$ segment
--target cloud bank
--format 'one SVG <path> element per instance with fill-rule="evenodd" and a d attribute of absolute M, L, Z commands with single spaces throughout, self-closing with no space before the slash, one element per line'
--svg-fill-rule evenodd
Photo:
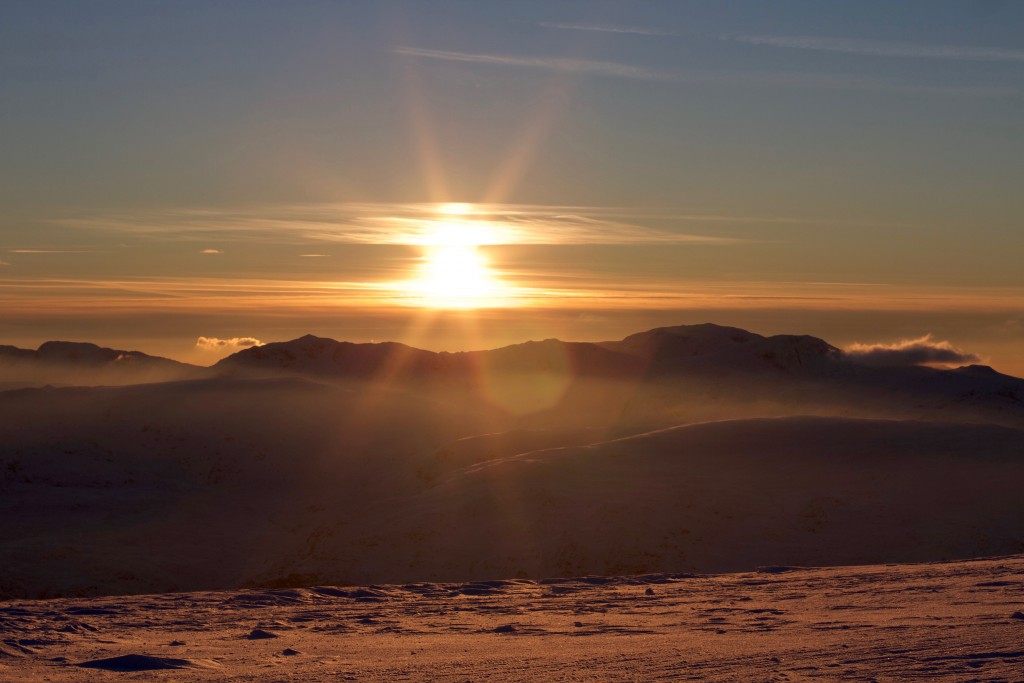
<path fill-rule="evenodd" d="M 246 348 L 263 345 L 263 342 L 253 337 L 247 337 L 224 339 L 212 337 L 199 336 L 196 342 L 196 348 L 206 351 L 228 351 L 232 352 Z"/>
<path fill-rule="evenodd" d="M 931 334 L 915 339 L 907 339 L 891 344 L 864 344 L 856 343 L 846 348 L 846 355 L 865 364 L 876 366 L 938 365 L 963 365 L 977 363 L 981 360 L 978 356 L 956 347 L 946 341 L 934 341 Z"/>

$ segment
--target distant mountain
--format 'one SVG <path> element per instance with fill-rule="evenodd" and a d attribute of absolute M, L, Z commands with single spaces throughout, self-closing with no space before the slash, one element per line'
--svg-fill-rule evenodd
<path fill-rule="evenodd" d="M 449 352 L 432 352 L 393 342 L 357 344 L 308 335 L 294 340 L 267 344 L 242 350 L 213 365 L 214 370 L 226 374 L 270 375 L 283 373 L 332 379 L 423 380 L 452 380 L 471 378 L 483 371 L 502 373 L 540 373 L 555 372 L 575 375 L 610 376 L 637 375 L 644 364 L 631 356 L 590 343 L 563 342 L 555 339 L 527 342 L 487 351 Z"/>
<path fill-rule="evenodd" d="M 290 374 L 324 378 L 367 379 L 399 374 L 406 377 L 432 373 L 442 369 L 444 354 L 421 350 L 399 343 L 392 342 L 360 344 L 307 335 L 291 341 L 270 343 L 245 349 L 223 359 L 212 367 L 223 374 L 275 375 Z"/>
<path fill-rule="evenodd" d="M 355 343 L 312 336 L 243 349 L 206 369 L 140 353 L 71 342 L 48 342 L 35 351 L 0 346 L 0 388 L 46 384 L 128 384 L 209 377 L 255 378 L 294 377 L 330 382 L 370 383 L 434 393 L 435 398 L 489 405 L 522 418 L 515 426 L 582 429 L 611 424 L 623 434 L 670 424 L 730 418 L 803 414 L 983 420 L 1024 426 L 1024 381 L 976 364 L 953 370 L 914 365 L 880 365 L 867 363 L 816 337 L 800 335 L 764 336 L 734 327 L 700 324 L 651 329 L 616 341 L 597 342 L 531 341 L 490 350 L 436 353 L 399 343 Z"/>
<path fill-rule="evenodd" d="M 92 343 L 60 341 L 47 341 L 36 350 L 22 349 L 11 346 L 0 346 L 0 380 L 8 384 L 49 384 L 62 385 L 85 384 L 110 384 L 115 385 L 176 380 L 198 377 L 205 373 L 203 368 L 140 352 L 105 348 Z"/>
<path fill-rule="evenodd" d="M 652 329 L 615 341 L 592 343 L 548 340 L 527 342 L 492 350 L 450 353 L 425 351 L 397 343 L 356 344 L 311 336 L 245 349 L 220 361 L 211 370 L 217 374 L 242 377 L 297 376 L 327 380 L 382 382 L 398 386 L 413 380 L 423 389 L 461 390 L 520 414 L 535 413 L 533 426 L 546 415 L 545 427 L 587 428 L 596 424 L 618 424 L 625 430 L 682 422 L 768 415 L 839 414 L 863 417 L 930 418 L 936 414 L 1024 424 L 1024 381 L 978 365 L 953 370 L 913 365 L 881 366 L 867 364 L 818 338 L 802 335 L 764 336 L 734 327 L 701 324 Z"/>
<path fill-rule="evenodd" d="M 521 343 L 491 350 L 458 352 L 432 352 L 397 343 L 354 343 L 307 335 L 297 339 L 247 348 L 225 358 L 213 366 L 218 373 L 292 374 L 333 378 L 421 378 L 471 374 L 483 368 L 495 372 L 568 372 L 577 376 L 643 376 L 768 374 L 810 377 L 834 374 L 858 374 L 868 367 L 873 372 L 881 367 L 869 365 L 818 338 L 805 335 L 764 336 L 740 329 L 707 323 L 651 329 L 617 341 L 595 342 L 567 342 L 554 339 Z M 983 366 L 970 366 L 954 371 L 964 376 L 1013 379 Z M 920 366 L 882 366 L 879 375 L 894 369 Z"/>
<path fill-rule="evenodd" d="M 842 351 L 822 340 L 811 336 L 781 335 L 766 337 L 737 328 L 721 326 L 710 323 L 659 328 L 631 335 L 620 341 L 599 343 L 601 347 L 643 359 L 650 373 L 716 373 L 792 371 L 811 372 L 848 361 Z"/>
<path fill-rule="evenodd" d="M 283 372 L 326 377 L 364 378 L 373 377 L 436 377 L 444 375 L 468 375 L 482 368 L 496 372 L 569 372 L 574 375 L 623 377 L 656 374 L 743 372 L 805 371 L 848 362 L 842 351 L 815 337 L 785 335 L 766 337 L 735 328 L 706 324 L 653 329 L 608 343 L 566 342 L 555 339 L 525 342 L 492 350 L 449 353 L 424 351 L 398 343 L 358 344 L 311 336 L 244 349 L 218 362 L 214 367 L 220 371 Z"/>

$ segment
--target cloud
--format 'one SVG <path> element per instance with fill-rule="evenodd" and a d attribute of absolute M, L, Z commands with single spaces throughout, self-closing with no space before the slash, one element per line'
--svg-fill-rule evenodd
<path fill-rule="evenodd" d="M 222 251 L 217 249 L 207 248 L 208 249 L 204 249 L 200 252 L 203 254 L 221 254 L 224 252 Z"/>
<path fill-rule="evenodd" d="M 623 26 L 584 24 L 580 24 L 560 22 L 541 22 L 540 27 L 565 30 L 585 31 L 652 36 L 659 36 L 680 37 L 682 34 L 651 28 Z"/>
<path fill-rule="evenodd" d="M 784 48 L 823 51 L 874 57 L 896 57 L 900 58 L 1019 62 L 1024 61 L 1024 50 L 1006 48 L 945 45 L 880 41 L 831 37 L 764 35 L 741 35 L 722 35 L 722 39 L 754 45 L 760 45 Z"/>
<path fill-rule="evenodd" d="M 281 244 L 295 244 L 310 250 L 305 254 L 319 254 L 313 243 L 327 242 L 361 244 L 424 246 L 439 229 L 471 230 L 478 245 L 569 244 L 730 244 L 744 241 L 718 233 L 727 225 L 803 223 L 807 220 L 773 217 L 753 217 L 598 207 L 503 204 L 471 204 L 461 213 L 450 213 L 448 204 L 410 203 L 346 203 L 240 207 L 232 210 L 195 209 L 141 212 L 133 214 L 101 215 L 53 221 L 69 227 L 107 233 L 125 233 L 148 239 L 218 243 L 266 241 Z M 699 234 L 683 231 L 680 225 L 700 226 Z M 651 227 L 651 223 L 675 226 L 665 229 Z M 203 253 L 221 253 L 207 248 Z"/>
<path fill-rule="evenodd" d="M 622 63 L 562 58 L 495 55 L 435 50 L 411 47 L 397 47 L 394 52 L 406 56 L 450 61 L 537 68 L 670 83 L 677 87 L 719 85 L 746 88 L 769 88 L 831 90 L 858 92 L 887 92 L 895 94 L 962 97 L 998 98 L 1016 96 L 1021 90 L 1016 87 L 960 86 L 928 85 L 854 76 L 838 75 L 825 76 L 808 73 L 764 72 L 730 73 L 693 71 L 685 72 L 662 72 Z M 827 39 L 790 39 L 778 36 L 726 36 L 720 39 L 757 44 L 807 48 L 820 44 L 822 49 L 838 48 L 841 44 Z M 866 41 L 848 41 L 856 44 L 846 51 L 854 52 L 854 47 L 869 45 L 891 46 L 896 44 L 877 44 Z M 899 56 L 925 56 L 928 50 L 922 50 L 917 53 L 906 51 Z M 646 34 L 638 29 L 629 31 L 612 31 Z M 864 54 L 882 54 L 878 51 Z"/>
<path fill-rule="evenodd" d="M 8 262 L 1 260 L 0 261 L 0 267 L 6 266 L 10 266 L 11 264 Z"/>
<path fill-rule="evenodd" d="M 71 250 L 55 249 L 9 249 L 8 252 L 15 254 L 56 254 L 79 253 L 103 253 L 101 251 L 88 249 L 89 250 L 75 249 Z"/>
<path fill-rule="evenodd" d="M 437 50 L 404 46 L 395 48 L 394 52 L 404 56 L 437 60 L 535 68 L 622 78 L 646 80 L 674 80 L 673 75 L 623 63 L 555 57 L 540 57 L 496 55 Z"/>
<path fill-rule="evenodd" d="M 262 346 L 264 342 L 252 337 L 248 337 L 224 339 L 213 337 L 199 336 L 196 342 L 196 348 L 207 351 L 229 351 L 233 352 L 242 349 L 258 346 Z"/>
<path fill-rule="evenodd" d="M 915 339 L 907 339 L 891 344 L 865 344 L 855 343 L 845 349 L 846 354 L 853 359 L 868 365 L 881 366 L 929 365 L 961 365 L 977 363 L 981 360 L 978 356 L 956 347 L 946 341 L 934 341 L 931 334 Z"/>
<path fill-rule="evenodd" d="M 1024 61 L 1024 50 L 1002 47 L 931 44 L 819 36 L 799 36 L 744 34 L 724 34 L 717 37 L 721 40 L 782 48 L 824 51 L 873 57 L 886 57 L 975 61 L 1018 62 Z M 676 37 L 686 37 L 681 33 L 646 27 L 582 24 L 563 22 L 544 22 L 539 26 L 555 29 L 649 36 Z"/>

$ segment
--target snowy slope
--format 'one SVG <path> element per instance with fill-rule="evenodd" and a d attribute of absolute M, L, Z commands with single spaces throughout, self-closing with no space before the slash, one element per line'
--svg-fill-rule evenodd
<path fill-rule="evenodd" d="M 743 569 L 765 564 L 829 564 L 936 559 L 1017 552 L 1024 535 L 1018 485 L 1024 479 L 1023 432 L 998 426 L 815 418 L 739 421 L 696 425 L 611 441 L 595 430 L 500 431 L 503 422 L 488 411 L 472 413 L 405 393 L 382 390 L 361 392 L 296 380 L 217 380 L 113 389 L 72 389 L 0 393 L 0 556 L 0 593 L 28 596 L 181 590 L 258 584 L 440 580 L 503 576 Z"/>

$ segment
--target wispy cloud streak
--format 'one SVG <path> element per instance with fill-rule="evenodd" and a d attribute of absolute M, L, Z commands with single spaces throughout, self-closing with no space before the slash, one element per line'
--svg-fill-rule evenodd
<path fill-rule="evenodd" d="M 721 36 L 722 39 L 749 44 L 795 49 L 823 51 L 875 57 L 889 57 L 923 59 L 1018 62 L 1024 61 L 1024 50 L 998 47 L 988 47 L 945 45 L 880 41 L 831 37 L 735 34 Z"/>
<path fill-rule="evenodd" d="M 978 61 L 1017 62 L 1024 61 L 1024 50 L 1004 47 L 930 44 L 822 36 L 796 36 L 761 34 L 723 34 L 716 37 L 721 40 L 783 48 L 824 51 L 875 57 L 884 57 Z M 683 33 L 648 27 L 604 25 L 564 22 L 542 22 L 540 26 L 553 29 L 662 37 L 684 37 Z"/>
<path fill-rule="evenodd" d="M 642 67 L 620 63 L 562 58 L 495 55 L 435 50 L 400 46 L 395 52 L 411 57 L 504 66 L 548 69 L 659 82 L 676 87 L 718 85 L 747 88 L 773 88 L 875 92 L 946 97 L 971 97 L 996 98 L 1019 95 L 1021 90 L 1016 87 L 930 85 L 848 75 L 824 75 L 809 73 L 763 72 L 730 73 L 712 72 L 677 72 L 655 71 Z M 807 45 L 788 44 L 789 38 L 772 36 L 744 36 L 732 35 L 719 38 L 747 43 L 809 48 L 813 41 L 821 41 L 822 45 L 831 44 L 829 39 L 806 38 Z M 647 34 L 639 30 L 631 31 L 621 30 L 608 32 Z M 858 45 L 869 44 L 865 41 L 849 41 Z"/>
<path fill-rule="evenodd" d="M 476 204 L 468 214 L 447 215 L 442 204 L 312 204 L 245 208 L 227 211 L 207 210 L 172 210 L 61 219 L 55 222 L 63 226 L 108 233 L 120 233 L 171 241 L 210 241 L 221 242 L 262 240 L 270 242 L 304 244 L 312 242 L 422 246 L 428 244 L 434 232 L 454 226 L 474 234 L 477 245 L 551 244 L 731 244 L 742 240 L 720 234 L 725 222 L 781 222 L 777 219 L 742 218 L 717 215 L 667 215 L 668 221 L 707 225 L 705 234 L 656 229 L 634 222 L 639 216 L 621 210 L 593 207 Z"/>
<path fill-rule="evenodd" d="M 642 67 L 615 62 L 556 57 L 544 57 L 497 55 L 438 50 L 404 46 L 395 48 L 395 53 L 409 57 L 458 62 L 464 62 L 505 66 L 526 67 L 620 78 L 660 81 L 671 80 L 675 78 L 672 74 L 652 70 Z"/>
<path fill-rule="evenodd" d="M 98 250 L 84 249 L 9 249 L 8 252 L 14 254 L 58 254 L 81 253 L 103 253 Z"/>
<path fill-rule="evenodd" d="M 812 283 L 671 281 L 639 278 L 611 283 L 605 276 L 581 271 L 571 273 L 562 268 L 552 271 L 499 272 L 511 285 L 510 299 L 515 306 L 556 309 L 574 306 L 583 309 L 665 309 L 758 310 L 771 309 L 837 311 L 936 311 L 969 313 L 1019 311 L 1024 301 L 1024 289 L 984 288 L 966 291 L 962 288 L 912 287 L 883 288 L 845 283 L 830 288 Z M 12 319 L 50 319 L 73 315 L 198 314 L 206 316 L 233 313 L 286 315 L 365 308 L 379 311 L 381 306 L 406 305 L 410 300 L 405 271 L 398 269 L 376 282 L 182 277 L 160 277 L 105 280 L 75 279 L 0 279 L 0 310 Z M 972 362 L 969 356 L 946 355 L 964 352 L 926 338 L 890 345 L 860 345 L 861 350 L 873 352 L 875 362 L 908 362 L 908 354 L 919 354 L 926 345 L 926 362 Z M 846 352 L 856 353 L 856 345 Z"/>
<path fill-rule="evenodd" d="M 561 22 L 541 22 L 540 26 L 546 28 L 581 31 L 624 34 L 632 34 L 646 36 L 655 36 L 678 37 L 683 34 L 651 28 L 640 27 L 605 25 L 585 24 Z"/>

